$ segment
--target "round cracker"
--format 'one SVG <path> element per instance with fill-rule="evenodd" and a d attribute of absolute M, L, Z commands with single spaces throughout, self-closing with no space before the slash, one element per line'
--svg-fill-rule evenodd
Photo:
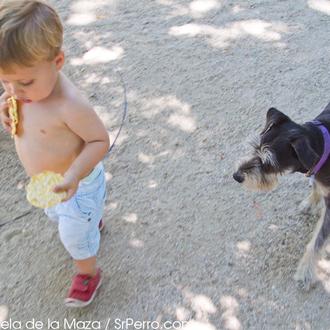
<path fill-rule="evenodd" d="M 26 188 L 27 196 L 27 200 L 34 206 L 41 208 L 48 208 L 54 206 L 62 201 L 66 196 L 66 192 L 57 193 L 53 192 L 53 188 L 58 184 L 60 184 L 63 180 L 63 175 L 49 171 L 45 171 L 31 177 L 29 183 Z"/>

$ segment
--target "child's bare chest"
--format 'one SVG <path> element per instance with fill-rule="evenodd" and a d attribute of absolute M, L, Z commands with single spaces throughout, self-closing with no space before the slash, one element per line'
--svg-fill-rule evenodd
<path fill-rule="evenodd" d="M 69 129 L 56 111 L 51 111 L 51 109 L 34 109 L 27 107 L 19 110 L 19 122 L 15 139 L 16 150 L 21 161 L 28 175 L 32 175 L 40 172 L 46 169 L 60 173 L 64 173 L 81 150 L 83 145 L 82 139 Z"/>
<path fill-rule="evenodd" d="M 17 128 L 17 138 L 34 138 L 38 140 L 41 139 L 46 140 L 54 138 L 54 134 L 56 137 L 61 131 L 65 130 L 65 126 L 62 122 L 58 113 L 56 110 L 49 109 L 49 111 L 46 109 L 23 107 L 19 107 L 19 122 Z"/>

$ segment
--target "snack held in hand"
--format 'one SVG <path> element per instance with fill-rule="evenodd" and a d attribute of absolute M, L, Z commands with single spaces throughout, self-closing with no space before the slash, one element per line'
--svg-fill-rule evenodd
<path fill-rule="evenodd" d="M 11 135 L 13 138 L 16 133 L 17 129 L 16 129 L 18 122 L 18 115 L 17 102 L 15 98 L 13 97 L 11 97 L 7 99 L 7 101 L 9 108 L 9 116 L 11 120 Z"/>
<path fill-rule="evenodd" d="M 33 176 L 32 176 L 29 183 L 26 188 L 27 194 L 27 200 L 34 206 L 41 208 L 48 208 L 54 206 L 62 201 L 66 196 L 66 192 L 56 193 L 52 191 L 54 187 L 59 184 L 63 181 L 63 175 L 49 171 L 45 171 Z"/>

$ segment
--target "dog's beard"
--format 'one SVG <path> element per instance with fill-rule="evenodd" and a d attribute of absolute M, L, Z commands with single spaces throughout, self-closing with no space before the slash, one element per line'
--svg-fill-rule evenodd
<path fill-rule="evenodd" d="M 279 173 L 264 173 L 259 166 L 249 168 L 248 172 L 244 171 L 244 168 L 246 164 L 250 163 L 251 159 L 251 155 L 242 159 L 241 159 L 237 167 L 242 169 L 242 171 L 244 174 L 244 180 L 243 185 L 246 189 L 254 191 L 268 191 L 272 190 L 276 188 L 278 184 L 278 177 Z M 270 149 L 268 145 L 260 145 L 260 136 L 256 135 L 253 135 L 249 137 L 246 145 L 250 147 L 250 153 L 258 156 L 262 164 L 267 164 L 273 168 L 279 168 L 278 163 L 276 158 L 274 154 Z"/>
<path fill-rule="evenodd" d="M 244 176 L 244 182 L 242 183 L 245 188 L 249 190 L 256 191 L 268 191 L 272 190 L 276 188 L 278 184 L 278 175 L 274 173 L 268 174 L 261 173 L 259 168 L 255 166 L 255 168 L 249 170 L 249 173 L 245 173 Z"/>

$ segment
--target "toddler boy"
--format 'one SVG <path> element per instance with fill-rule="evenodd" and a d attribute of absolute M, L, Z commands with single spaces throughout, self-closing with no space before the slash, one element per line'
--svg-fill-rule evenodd
<path fill-rule="evenodd" d="M 103 124 L 86 99 L 61 71 L 65 60 L 62 48 L 63 29 L 59 16 L 53 8 L 42 0 L 0 0 L 0 80 L 5 90 L 0 99 L 0 117 L 2 124 L 7 131 L 11 132 L 7 101 L 10 96 L 14 96 L 18 103 L 19 122 L 14 140 L 18 156 L 28 176 L 32 176 L 46 170 L 62 174 L 65 180 L 54 188 L 54 192 L 67 192 L 67 197 L 60 204 L 45 210 L 48 217 L 57 222 L 61 241 L 74 260 L 78 273 L 73 279 L 72 284 L 65 302 L 67 306 L 74 307 L 86 306 L 92 301 L 101 282 L 101 271 L 96 265 L 96 259 L 100 238 L 100 229 L 103 225 L 102 216 L 106 191 L 104 171 L 102 161 L 109 148 L 109 136 Z"/>

